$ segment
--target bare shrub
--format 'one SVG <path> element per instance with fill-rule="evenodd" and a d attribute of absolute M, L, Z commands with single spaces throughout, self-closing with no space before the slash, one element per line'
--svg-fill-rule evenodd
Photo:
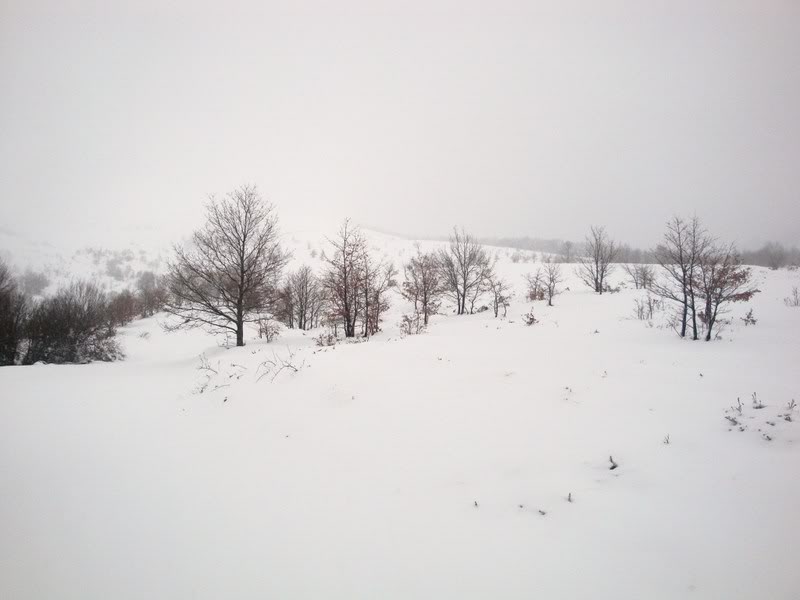
<path fill-rule="evenodd" d="M 400 330 L 403 335 L 417 335 L 423 333 L 426 327 L 423 319 L 420 313 L 416 312 L 410 315 L 406 314 L 402 315 L 399 325 Z"/>
<path fill-rule="evenodd" d="M 269 318 L 264 317 L 257 320 L 258 332 L 259 339 L 265 339 L 269 343 L 276 339 L 280 334 L 280 324 Z"/>
<path fill-rule="evenodd" d="M 114 338 L 115 330 L 108 320 L 107 301 L 105 293 L 93 283 L 78 282 L 60 290 L 54 296 L 43 299 L 32 308 L 26 327 L 28 346 L 23 362 L 28 365 L 41 361 L 53 363 L 79 363 L 97 360 L 108 361 L 121 358 L 122 354 Z"/>
<path fill-rule="evenodd" d="M 291 349 L 287 348 L 287 355 L 279 355 L 274 352 L 272 357 L 260 363 L 256 371 L 257 375 L 256 381 L 259 381 L 265 377 L 269 377 L 270 381 L 274 381 L 281 372 L 288 371 L 296 373 L 300 371 L 305 365 L 305 360 L 298 361 L 295 354 Z"/>
<path fill-rule="evenodd" d="M 638 298 L 634 299 L 635 309 L 635 315 L 638 320 L 645 320 L 649 321 L 653 319 L 656 313 L 662 309 L 662 302 L 649 294 L 644 298 Z"/>
<path fill-rule="evenodd" d="M 753 310 L 752 308 L 748 310 L 745 316 L 739 319 L 744 323 L 745 326 L 753 325 L 757 325 L 757 320 L 754 316 Z"/>
<path fill-rule="evenodd" d="M 792 290 L 790 296 L 784 299 L 784 303 L 789 307 L 800 307 L 800 290 L 796 285 Z"/>

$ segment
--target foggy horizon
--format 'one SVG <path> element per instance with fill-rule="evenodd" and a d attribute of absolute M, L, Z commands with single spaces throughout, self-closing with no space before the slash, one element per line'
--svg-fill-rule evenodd
<path fill-rule="evenodd" d="M 800 68 L 799 4 L 788 2 L 648 3 L 618 2 L 601 9 L 589 2 L 558 6 L 507 2 L 490 11 L 475 3 L 440 2 L 391 10 L 362 3 L 296 8 L 292 3 L 236 4 L 227 9 L 201 4 L 119 3 L 112 6 L 70 2 L 5 2 L 0 10 L 0 72 L 5 88 L 0 100 L 1 229 L 54 245 L 107 245 L 145 239 L 164 245 L 192 233 L 209 194 L 221 195 L 250 182 L 276 207 L 283 231 L 329 230 L 348 216 L 365 227 L 411 236 L 444 237 L 457 225 L 481 237 L 525 237 L 581 240 L 591 224 L 603 225 L 618 240 L 644 249 L 656 245 L 670 216 L 697 214 L 713 234 L 750 249 L 772 239 L 791 246 L 800 243 Z"/>

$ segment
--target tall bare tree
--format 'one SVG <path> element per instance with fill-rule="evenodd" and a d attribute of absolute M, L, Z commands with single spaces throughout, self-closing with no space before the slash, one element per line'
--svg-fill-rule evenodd
<path fill-rule="evenodd" d="M 320 312 L 322 301 L 321 285 L 309 265 L 304 265 L 288 276 L 288 284 L 293 301 L 294 321 L 299 329 L 306 330 L 315 326 Z"/>
<path fill-rule="evenodd" d="M 170 295 L 164 310 L 180 319 L 170 328 L 205 327 L 213 331 L 230 332 L 236 336 L 236 346 L 244 346 L 244 323 L 255 321 L 268 311 L 288 256 L 279 243 L 277 218 L 271 205 L 264 201 L 254 186 L 244 186 L 227 195 L 223 200 L 211 199 L 207 206 L 206 222 L 203 228 L 194 233 L 189 247 L 175 245 L 175 256 L 169 267 L 166 278 Z"/>
<path fill-rule="evenodd" d="M 366 243 L 359 229 L 351 224 L 349 218 L 344 222 L 335 238 L 329 240 L 334 250 L 326 260 L 327 267 L 323 280 L 323 284 L 328 302 L 329 318 L 338 320 L 342 325 L 345 337 L 355 337 L 357 321 L 361 312 L 365 283 L 364 270 L 362 262 L 366 251 Z"/>
<path fill-rule="evenodd" d="M 436 255 L 431 252 L 425 253 L 421 252 L 419 245 L 416 246 L 416 254 L 404 266 L 404 281 L 402 287 L 402 295 L 414 305 L 415 313 L 422 316 L 424 325 L 428 325 L 430 316 L 436 313 L 439 309 L 442 290 L 439 266 Z"/>
<path fill-rule="evenodd" d="M 618 253 L 618 246 L 607 234 L 604 227 L 592 226 L 585 240 L 583 254 L 578 257 L 576 273 L 586 285 L 592 288 L 596 293 L 601 294 L 605 291 L 607 277 L 613 270 L 613 265 Z"/>
<path fill-rule="evenodd" d="M 695 341 L 699 338 L 696 303 L 696 272 L 701 256 L 712 245 L 712 240 L 702 226 L 698 218 L 694 217 L 688 222 L 676 216 L 668 222 L 662 243 L 658 245 L 654 253 L 655 258 L 661 269 L 663 277 L 657 279 L 652 286 L 653 291 L 660 296 L 679 305 L 679 315 L 678 332 L 681 337 L 685 337 L 690 322 L 692 326 L 692 336 Z"/>
<path fill-rule="evenodd" d="M 450 238 L 449 245 L 439 251 L 438 260 L 443 288 L 456 305 L 457 314 L 462 315 L 466 313 L 468 301 L 471 313 L 477 299 L 486 289 L 486 283 L 493 271 L 493 264 L 489 254 L 476 238 L 456 228 Z"/>

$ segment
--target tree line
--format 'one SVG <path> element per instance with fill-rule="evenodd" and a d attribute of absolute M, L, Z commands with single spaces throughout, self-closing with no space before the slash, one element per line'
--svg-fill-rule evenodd
<path fill-rule="evenodd" d="M 403 317 L 402 329 L 412 334 L 422 331 L 447 302 L 458 316 L 492 309 L 495 316 L 505 315 L 512 297 L 512 286 L 496 274 L 496 258 L 475 236 L 455 227 L 446 244 L 426 252 L 417 244 L 414 255 L 397 269 L 392 262 L 375 251 L 357 226 L 346 220 L 329 242 L 331 252 L 322 254 L 323 268 L 317 272 L 308 264 L 286 273 L 291 254 L 281 245 L 278 218 L 273 206 L 262 198 L 254 186 L 242 186 L 220 199 L 212 197 L 207 205 L 204 225 L 192 234 L 189 243 L 175 245 L 164 277 L 143 273 L 136 288 L 109 295 L 93 283 L 76 282 L 38 301 L 21 292 L 7 267 L 0 263 L 0 364 L 112 360 L 120 355 L 114 340 L 115 329 L 139 316 L 150 316 L 161 310 L 169 316 L 163 326 L 169 330 L 199 327 L 229 336 L 237 346 L 244 346 L 247 325 L 255 325 L 260 335 L 273 339 L 278 322 L 287 327 L 308 330 L 327 327 L 328 339 L 370 337 L 378 332 L 395 293 L 410 303 L 414 312 Z M 734 246 L 722 244 L 709 235 L 698 219 L 685 220 L 677 217 L 669 222 L 662 242 L 647 254 L 653 261 L 621 265 L 635 287 L 649 290 L 677 306 L 676 330 L 683 337 L 711 339 L 714 328 L 727 303 L 748 300 L 757 291 Z M 526 276 L 528 300 L 546 300 L 550 307 L 561 290 L 564 262 L 574 262 L 577 277 L 599 295 L 615 291 L 608 278 L 631 249 L 614 241 L 602 226 L 592 226 L 582 245 L 568 245 L 564 255 L 545 257 L 537 271 Z"/>

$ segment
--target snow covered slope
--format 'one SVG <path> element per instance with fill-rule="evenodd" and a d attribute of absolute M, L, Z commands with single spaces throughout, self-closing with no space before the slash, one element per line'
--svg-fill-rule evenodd
<path fill-rule="evenodd" d="M 271 345 L 251 338 L 245 348 L 224 348 L 203 332 L 164 334 L 155 318 L 136 322 L 122 332 L 128 360 L 111 364 L 0 368 L 0 598 L 340 598 L 791 599 L 800 597 L 797 551 L 800 540 L 800 411 L 786 406 L 800 397 L 800 309 L 786 307 L 782 300 L 800 280 L 798 273 L 757 271 L 762 292 L 731 315 L 733 322 L 714 343 L 681 341 L 658 320 L 651 324 L 633 319 L 634 289 L 596 297 L 571 274 L 553 308 L 534 303 L 539 324 L 524 326 L 523 276 L 536 265 L 510 261 L 510 251 L 495 249 L 501 271 L 518 292 L 507 319 L 494 319 L 489 312 L 470 316 L 438 315 L 425 335 L 400 337 L 396 323 L 407 308 L 398 295 L 382 333 L 367 342 L 319 349 L 309 334 L 287 331 Z M 399 263 L 414 251 L 410 241 L 374 235 L 371 243 Z M 295 261 L 311 260 L 322 241 L 295 235 Z M 726 419 L 739 397 L 742 402 L 741 429 Z M 758 324 L 747 328 L 737 318 L 753 307 Z M 284 358 L 298 369 L 269 369 Z M 752 408 L 753 392 L 765 408 Z"/>

